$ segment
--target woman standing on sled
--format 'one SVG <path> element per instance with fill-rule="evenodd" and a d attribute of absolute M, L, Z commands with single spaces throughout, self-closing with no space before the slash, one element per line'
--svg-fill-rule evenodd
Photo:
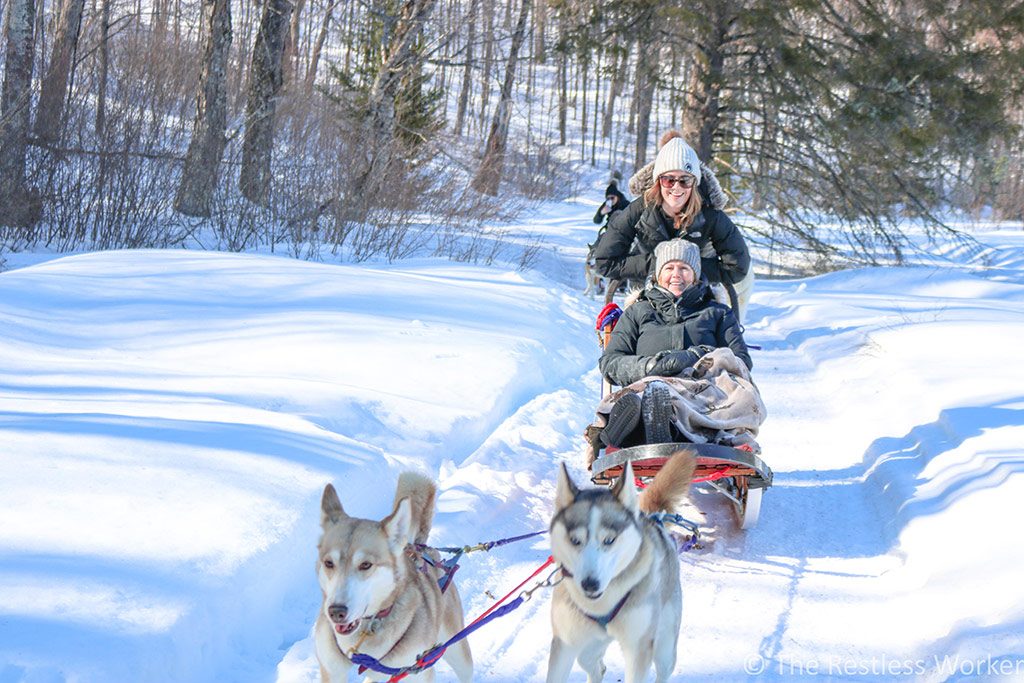
<path fill-rule="evenodd" d="M 599 363 L 602 374 L 614 384 L 625 387 L 650 376 L 673 377 L 684 375 L 705 356 L 720 348 L 727 348 L 745 367 L 736 369 L 739 374 L 748 376 L 753 365 L 738 322 L 728 306 L 714 301 L 709 285 L 701 279 L 701 261 L 699 248 L 690 241 L 678 239 L 660 242 L 654 249 L 656 282 L 650 282 L 621 316 Z M 647 384 L 642 396 L 626 391 L 615 401 L 600 439 L 607 445 L 623 447 L 638 441 L 652 443 L 671 441 L 670 427 L 673 411 L 671 392 L 664 382 L 654 381 Z M 642 415 L 646 434 L 639 434 Z"/>
<path fill-rule="evenodd" d="M 704 277 L 711 283 L 722 283 L 730 293 L 737 319 L 741 321 L 753 284 L 749 251 L 743 236 L 721 208 L 725 206 L 725 195 L 710 169 L 701 163 L 695 151 L 685 142 L 677 131 L 670 131 L 663 136 L 660 149 L 655 161 L 642 169 L 630 180 L 630 191 L 641 196 L 610 219 L 606 233 L 595 248 L 594 257 L 598 271 L 608 279 L 642 281 L 652 274 L 655 246 L 666 240 L 681 238 L 697 245 Z M 638 251 L 630 253 L 635 239 Z"/>

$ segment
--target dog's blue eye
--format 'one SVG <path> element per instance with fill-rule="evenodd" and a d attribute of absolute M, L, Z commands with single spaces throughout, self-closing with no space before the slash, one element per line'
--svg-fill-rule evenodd
<path fill-rule="evenodd" d="M 603 543 L 605 546 L 609 546 L 613 544 L 615 542 L 616 538 L 617 537 L 609 537 L 604 540 Z"/>
<path fill-rule="evenodd" d="M 570 540 L 573 546 L 577 546 L 577 547 L 582 545 L 582 541 L 578 538 L 574 537 L 570 539 Z"/>

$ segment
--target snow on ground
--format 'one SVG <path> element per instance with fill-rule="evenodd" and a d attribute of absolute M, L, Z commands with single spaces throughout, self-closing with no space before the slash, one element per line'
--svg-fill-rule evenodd
<path fill-rule="evenodd" d="M 398 471 L 416 467 L 438 478 L 441 491 L 434 541 L 460 545 L 543 529 L 550 515 L 557 462 L 566 461 L 583 480 L 580 435 L 600 394 L 592 319 L 600 304 L 578 294 L 595 203 L 584 199 L 545 207 L 524 226 L 550 246 L 528 273 L 426 260 L 363 266 L 318 264 L 268 256 L 172 251 L 121 251 L 62 257 L 0 274 L 0 681 L 313 681 L 318 674 L 309 633 L 320 599 L 313 568 L 321 487 L 333 480 L 348 511 L 368 518 L 386 515 Z M 862 680 L 992 678 L 1024 680 L 1024 550 L 1012 530 L 1024 492 L 1024 269 L 1024 242 L 1018 229 L 977 233 L 984 249 L 945 251 L 943 267 L 860 269 L 800 280 L 758 282 L 748 316 L 747 338 L 755 345 L 755 376 L 770 414 L 759 439 L 775 475 L 756 530 L 737 532 L 723 499 L 700 488 L 693 498 L 707 535 L 706 548 L 683 556 L 685 609 L 676 679 L 812 676 Z M 540 592 L 526 606 L 471 636 L 479 681 L 543 681 L 550 635 L 546 597 Z M 548 556 L 544 539 L 467 557 L 457 577 L 468 615 L 476 615 L 532 572 Z M 622 678 L 622 656 L 612 646 L 607 680 Z M 455 680 L 443 664 L 438 679 Z"/>

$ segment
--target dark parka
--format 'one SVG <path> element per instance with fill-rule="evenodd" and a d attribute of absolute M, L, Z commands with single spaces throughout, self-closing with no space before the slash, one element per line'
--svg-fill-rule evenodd
<path fill-rule="evenodd" d="M 753 364 L 736 318 L 728 307 L 715 301 L 707 283 L 699 282 L 687 288 L 677 297 L 661 286 L 651 285 L 643 290 L 636 302 L 626 308 L 616 325 L 609 342 L 599 362 L 601 371 L 614 385 L 625 386 L 646 377 L 646 363 L 659 352 L 670 350 L 685 350 L 694 346 L 727 347 L 751 369 Z"/>
<path fill-rule="evenodd" d="M 750 267 L 750 255 L 744 239 L 739 231 L 725 213 L 705 203 L 703 210 L 696 215 L 692 224 L 680 235 L 675 230 L 673 222 L 656 204 L 645 206 L 642 195 L 630 204 L 624 211 L 618 212 L 610 219 L 606 230 L 594 252 L 596 267 L 601 275 L 610 279 L 644 281 L 653 269 L 655 247 L 661 242 L 680 236 L 696 244 L 702 252 L 702 272 L 708 281 L 734 284 L 745 277 Z M 709 244 L 716 256 L 705 257 L 711 250 Z M 634 253 L 629 253 L 635 241 Z"/>
<path fill-rule="evenodd" d="M 616 199 L 610 210 L 607 214 L 603 214 L 601 210 L 605 205 L 602 203 L 598 208 L 593 219 L 595 224 L 604 226 L 615 214 L 625 209 L 629 206 L 629 202 L 623 194 L 618 189 L 614 189 L 610 185 L 605 197 L 614 196 Z"/>

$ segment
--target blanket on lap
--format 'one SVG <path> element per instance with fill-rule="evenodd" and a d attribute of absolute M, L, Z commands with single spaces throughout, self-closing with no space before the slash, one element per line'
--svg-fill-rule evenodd
<path fill-rule="evenodd" d="M 749 445 L 757 454 L 761 450 L 754 439 L 768 414 L 746 365 L 737 358 L 729 348 L 718 348 L 703 357 L 684 375 L 677 377 L 646 377 L 605 397 L 597 407 L 595 421 L 588 429 L 588 435 L 607 424 L 608 415 L 617 399 L 626 393 L 642 393 L 647 384 L 655 380 L 664 382 L 669 388 L 674 408 L 674 425 L 685 441 L 693 443 L 715 443 L 735 447 Z M 588 438 L 588 462 L 592 462 L 596 456 L 594 439 Z"/>

